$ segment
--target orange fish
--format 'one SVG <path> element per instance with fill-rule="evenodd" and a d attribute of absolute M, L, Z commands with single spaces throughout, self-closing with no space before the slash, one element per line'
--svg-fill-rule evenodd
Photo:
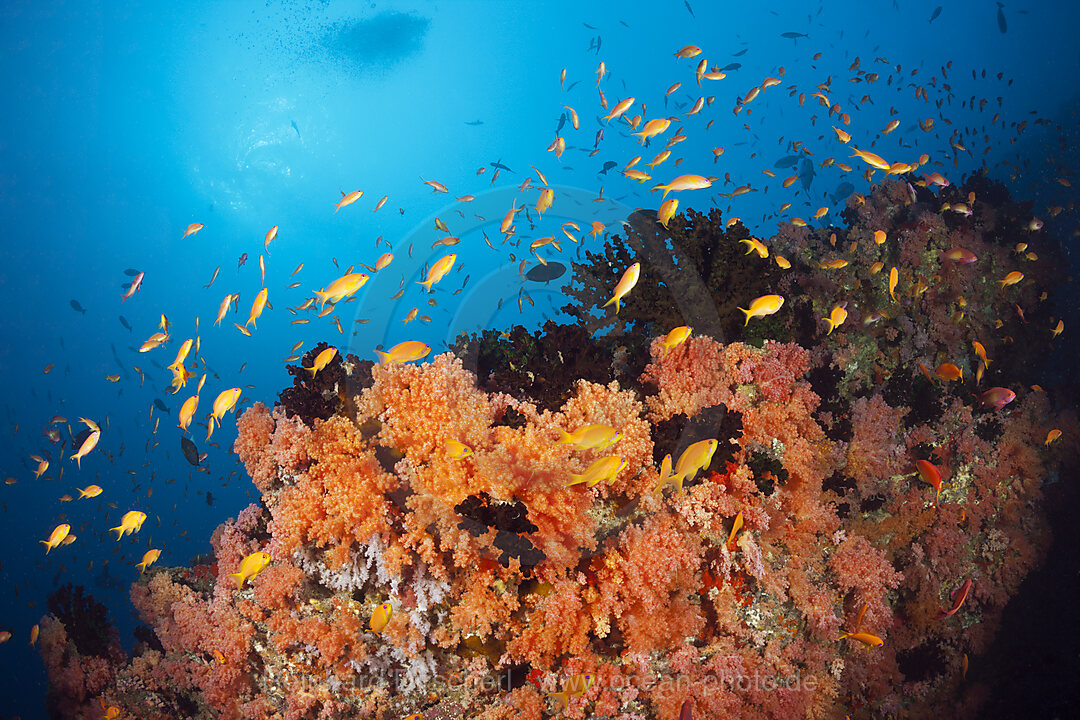
<path fill-rule="evenodd" d="M 363 196 L 363 190 L 356 190 L 347 194 L 343 191 L 341 191 L 342 199 L 334 206 L 336 207 L 335 214 L 342 208 L 355 202 Z"/>

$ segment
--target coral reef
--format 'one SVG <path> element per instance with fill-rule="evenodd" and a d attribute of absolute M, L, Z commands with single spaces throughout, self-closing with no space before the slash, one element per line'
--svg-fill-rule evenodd
<path fill-rule="evenodd" d="M 87 636 L 77 618 L 93 606 L 71 593 L 42 623 L 41 653 L 49 670 L 57 717 L 97 717 L 106 705 L 139 718 L 403 718 L 598 718 L 675 720 L 686 705 L 697 718 L 975 717 L 981 691 L 963 669 L 987 649 L 1006 604 L 1050 541 L 1041 506 L 1044 484 L 1077 458 L 1069 443 L 1043 443 L 1051 427 L 1075 439 L 1080 425 L 1033 382 L 1048 332 L 1041 293 L 1054 274 L 1040 261 L 1024 271 L 1033 280 L 1013 289 L 1001 286 L 1024 215 L 982 178 L 971 180 L 981 199 L 971 216 L 941 215 L 931 192 L 891 181 L 849 202 L 846 229 L 785 228 L 767 243 L 793 266 L 743 256 L 744 226 L 723 227 L 719 213 L 679 215 L 665 232 L 646 212 L 631 217 L 629 235 L 575 270 L 576 325 L 462 337 L 454 349 L 420 364 L 376 366 L 340 355 L 314 377 L 293 366 L 294 384 L 272 409 L 257 402 L 241 416 L 235 450 L 262 497 L 213 533 L 214 554 L 185 568 L 153 566 L 131 589 L 132 600 L 147 628 L 133 658 L 120 652 L 111 634 Z M 635 258 L 647 264 L 643 279 L 619 316 L 595 314 L 613 280 L 600 268 L 625 266 Z M 776 288 L 791 299 L 787 312 L 747 325 L 737 306 Z M 710 439 L 717 443 L 705 466 L 675 483 L 660 475 L 667 455 L 676 462 Z M 607 425 L 622 432 L 614 446 L 581 449 L 559 438 L 586 425 Z M 613 455 L 626 461 L 613 477 L 592 486 L 566 484 L 597 460 Z M 239 587 L 234 574 L 246 556 L 268 552 L 271 564 Z M 978 396 L 992 384 L 1014 388 L 1016 401 L 995 409 Z M 827 335 L 820 321 L 837 302 L 846 302 L 851 319 Z M 899 291 L 894 302 L 882 276 L 866 269 L 875 262 L 898 267 Z M 659 337 L 682 323 L 695 326 L 691 338 L 668 350 Z M 954 246 L 979 255 L 978 267 L 941 259 Z M 964 381 L 945 381 L 935 370 L 946 361 L 964 369 Z M 931 463 L 941 476 L 940 491 L 921 475 L 916 461 Z M 369 622 L 387 601 L 393 609 L 384 627 Z M 941 194 L 959 203 L 967 188 L 945 188 Z M 850 269 L 828 266 L 831 257 L 847 259 Z M 876 244 L 876 229 L 896 242 Z M 322 344 L 301 360 L 309 367 Z"/>

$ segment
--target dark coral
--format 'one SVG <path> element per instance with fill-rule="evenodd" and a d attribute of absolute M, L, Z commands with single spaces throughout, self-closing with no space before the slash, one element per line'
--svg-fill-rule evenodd
<path fill-rule="evenodd" d="M 684 414 L 678 414 L 665 421 L 657 422 L 654 427 L 653 437 L 654 445 L 653 449 L 654 461 L 659 465 L 665 455 L 670 454 L 675 461 L 689 445 L 701 440 L 717 438 L 718 445 L 710 464 L 711 468 L 721 468 L 734 458 L 735 445 L 728 441 L 742 436 L 742 414 L 728 409 L 722 403 L 701 410 L 694 418 L 690 419 Z"/>
<path fill-rule="evenodd" d="M 541 331 L 530 333 L 519 325 L 504 333 L 486 329 L 480 334 L 461 334 L 452 349 L 463 361 L 465 366 L 477 374 L 480 387 L 489 392 L 504 392 L 518 399 L 536 403 L 540 409 L 558 410 L 573 394 L 578 379 L 604 384 L 618 378 L 625 386 L 632 386 L 648 361 L 648 356 L 640 343 L 633 351 L 621 349 L 625 340 L 612 337 L 597 337 L 579 325 L 561 325 L 549 320 Z"/>
<path fill-rule="evenodd" d="M 321 342 L 303 356 L 299 365 L 287 365 L 286 370 L 293 378 L 293 385 L 279 393 L 279 403 L 289 417 L 298 416 L 305 425 L 313 426 L 315 419 L 325 420 L 345 409 L 352 402 L 352 398 L 372 382 L 371 370 L 374 363 L 368 360 L 362 361 L 353 355 L 342 356 L 340 352 L 321 370 L 313 376 L 310 371 L 318 354 L 331 346 L 327 343 Z"/>
<path fill-rule="evenodd" d="M 753 477 L 755 484 L 763 495 L 770 496 L 775 489 L 776 484 L 786 484 L 788 477 L 788 472 L 783 466 L 779 459 L 760 451 L 753 451 L 748 459 L 747 464 L 753 473 Z"/>
<path fill-rule="evenodd" d="M 725 229 L 720 210 L 712 208 L 706 216 L 692 209 L 671 219 L 666 229 L 658 223 L 654 211 L 636 211 L 627 220 L 625 237 L 614 236 L 601 253 L 586 252 L 587 263 L 573 263 L 572 282 L 563 289 L 575 301 L 562 309 L 592 331 L 602 330 L 624 338 L 623 344 L 632 345 L 627 338 L 635 338 L 642 345 L 652 336 L 682 325 L 691 325 L 696 333 L 710 336 L 722 341 L 741 340 L 749 342 L 767 337 L 781 341 L 793 339 L 786 320 L 778 319 L 746 326 L 744 314 L 737 309 L 755 297 L 775 292 L 782 271 L 773 262 L 752 263 L 745 261 L 746 246 L 738 241 L 751 237 L 748 229 L 739 222 Z M 618 315 L 608 310 L 598 317 L 596 309 L 607 302 L 622 270 L 635 262 L 641 262 L 641 277 Z"/>
<path fill-rule="evenodd" d="M 51 614 L 62 622 L 69 638 L 80 655 L 85 656 L 94 655 L 107 656 L 109 648 L 111 627 L 108 621 L 106 607 L 96 600 L 79 585 L 74 585 L 70 582 L 57 588 L 48 598 L 48 606 Z"/>
<path fill-rule="evenodd" d="M 526 506 L 520 501 L 509 503 L 493 503 L 487 493 L 482 493 L 476 496 L 469 496 L 455 507 L 455 511 L 463 518 L 458 527 L 477 537 L 491 530 L 496 530 L 494 545 L 501 551 L 499 561 L 504 567 L 508 567 L 511 558 L 518 558 L 524 574 L 528 576 L 532 568 L 542 562 L 545 556 L 524 534 L 537 532 L 539 528 L 528 520 Z"/>

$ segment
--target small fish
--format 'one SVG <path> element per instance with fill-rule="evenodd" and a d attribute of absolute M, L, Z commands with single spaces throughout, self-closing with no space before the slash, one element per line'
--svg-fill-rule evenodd
<path fill-rule="evenodd" d="M 52 549 L 61 545 L 68 536 L 72 527 L 68 524 L 60 524 L 55 527 L 47 540 L 38 541 L 46 546 L 46 554 L 48 554 Z"/>
<path fill-rule="evenodd" d="M 126 293 L 121 295 L 122 302 L 131 297 L 140 290 L 144 277 L 145 273 L 139 272 L 133 279 Z"/>
<path fill-rule="evenodd" d="M 72 309 L 85 315 L 87 311 L 81 305 L 78 300 L 73 299 L 69 302 Z"/>
<path fill-rule="evenodd" d="M 348 273 L 337 279 L 325 291 L 314 291 L 314 295 L 318 298 L 321 309 L 328 301 L 335 303 L 355 294 L 368 281 L 368 275 L 361 273 Z"/>
<path fill-rule="evenodd" d="M 976 262 L 978 259 L 976 255 L 970 251 L 959 247 L 954 247 L 947 251 L 942 252 L 941 259 L 960 264 L 970 264 Z"/>
<path fill-rule="evenodd" d="M 606 175 L 609 170 L 617 166 L 617 162 L 608 160 L 604 162 L 602 168 L 598 173 Z"/>
<path fill-rule="evenodd" d="M 610 484 L 618 474 L 626 465 L 626 458 L 619 456 L 607 456 L 596 460 L 588 466 L 583 474 L 570 474 L 572 480 L 564 485 L 570 486 L 582 483 L 591 488 L 603 480 Z"/>
<path fill-rule="evenodd" d="M 640 263 L 634 263 L 624 272 L 611 297 L 602 307 L 606 307 L 614 302 L 617 315 L 621 306 L 621 299 L 637 284 L 640 274 Z"/>
<path fill-rule="evenodd" d="M 318 371 L 324 369 L 328 363 L 330 363 L 337 354 L 337 349 L 332 346 L 321 351 L 315 359 L 312 367 L 305 369 L 310 371 L 313 378 L 317 373 Z"/>
<path fill-rule="evenodd" d="M 132 510 L 123 515 L 119 526 L 109 530 L 118 532 L 118 542 L 124 535 L 134 533 L 139 531 L 146 518 L 146 514 L 140 511 Z"/>
<path fill-rule="evenodd" d="M 445 441 L 444 446 L 447 456 L 453 459 L 462 459 L 473 454 L 472 449 L 467 445 L 455 439 L 451 438 Z"/>
<path fill-rule="evenodd" d="M 270 555 L 265 552 L 255 552 L 246 556 L 241 562 L 240 568 L 237 572 L 227 574 L 227 577 L 233 577 L 237 578 L 237 589 L 241 589 L 245 581 L 258 575 L 270 563 Z"/>
<path fill-rule="evenodd" d="M 771 294 L 758 297 L 750 303 L 749 309 L 737 308 L 746 315 L 744 326 L 748 325 L 750 319 L 763 317 L 776 313 L 784 305 L 784 298 L 776 294 Z"/>
<path fill-rule="evenodd" d="M 184 457 L 191 465 L 196 466 L 200 465 L 199 458 L 199 454 L 196 445 L 189 438 L 181 436 L 180 440 L 181 450 Z"/>
<path fill-rule="evenodd" d="M 937 466 L 925 460 L 916 460 L 916 468 L 921 479 L 935 489 L 935 505 L 937 505 L 942 485 L 941 473 Z"/>
<path fill-rule="evenodd" d="M 568 433 L 560 428 L 556 428 L 560 434 L 560 440 L 555 440 L 556 444 L 569 444 L 580 450 L 606 449 L 617 443 L 621 436 L 621 432 L 609 426 L 601 424 L 594 424 L 580 427 L 572 433 Z"/>
<path fill-rule="evenodd" d="M 594 674 L 584 673 L 580 673 L 570 678 L 563 686 L 563 690 L 559 692 L 547 693 L 547 697 L 554 697 L 559 703 L 561 712 L 567 708 L 571 699 L 584 695 L 592 685 L 595 679 Z"/>
<path fill-rule="evenodd" d="M 984 408 L 989 409 L 999 410 L 1016 399 L 1015 392 L 1007 388 L 1001 387 L 994 387 L 982 393 L 979 397 L 981 403 Z"/>
<path fill-rule="evenodd" d="M 194 234 L 198 233 L 202 228 L 203 230 L 204 225 L 200 223 L 190 223 L 185 230 L 182 239 Z"/>
<path fill-rule="evenodd" d="M 1000 32 L 1004 35 L 1007 31 L 1007 25 L 1005 16 L 1003 12 L 1004 3 L 1000 2 L 996 2 L 997 8 L 997 22 Z"/>
<path fill-rule="evenodd" d="M 406 341 L 396 345 L 387 352 L 376 350 L 375 352 L 380 360 L 380 365 L 403 363 L 421 359 L 427 356 L 430 351 L 430 346 L 420 341 Z"/>
<path fill-rule="evenodd" d="M 953 603 L 949 610 L 941 612 L 938 618 L 940 620 L 953 615 L 960 609 L 970 592 L 973 582 L 969 576 L 961 586 L 953 591 L 950 595 Z"/>
<path fill-rule="evenodd" d="M 838 640 L 841 640 L 847 638 L 854 639 L 868 647 L 879 647 L 883 645 L 883 640 L 878 636 L 868 632 L 857 632 L 853 633 L 843 633 Z"/>
<path fill-rule="evenodd" d="M 159 559 L 161 553 L 161 549 L 150 549 L 143 554 L 141 562 L 137 563 L 136 565 L 140 570 L 140 574 L 145 573 L 148 567 Z"/>
<path fill-rule="evenodd" d="M 945 382 L 959 381 L 963 381 L 963 373 L 962 369 L 952 363 L 947 362 L 943 362 L 935 369 L 935 376 Z"/>
<path fill-rule="evenodd" d="M 432 286 L 444 277 L 452 268 L 456 260 L 457 254 L 451 253 L 435 262 L 429 269 L 428 273 L 424 281 L 417 283 L 424 286 L 427 292 L 432 292 Z"/>
<path fill-rule="evenodd" d="M 692 328 L 689 326 L 680 326 L 673 329 L 660 340 L 661 344 L 665 351 L 665 353 L 678 346 L 687 340 L 692 333 Z"/>
<path fill-rule="evenodd" d="M 1019 271 L 1012 271 L 1005 276 L 1002 280 L 998 281 L 1002 289 L 1008 286 L 1014 285 L 1020 282 L 1024 279 L 1024 274 Z"/>
<path fill-rule="evenodd" d="M 937 6 L 933 11 L 930 18 L 928 22 L 931 23 L 940 16 L 943 10 L 943 6 Z"/>
<path fill-rule="evenodd" d="M 832 308 L 829 316 L 823 319 L 829 326 L 827 333 L 828 336 L 837 327 L 838 327 L 844 323 L 847 317 L 847 309 L 842 305 L 837 305 Z"/>
<path fill-rule="evenodd" d="M 387 601 L 380 604 L 373 612 L 369 621 L 369 629 L 376 634 L 381 634 L 389 622 L 393 612 L 393 606 L 391 602 Z"/>
<path fill-rule="evenodd" d="M 361 198 L 363 194 L 363 190 L 354 190 L 347 194 L 343 191 L 340 191 L 342 198 L 335 206 L 335 215 L 343 207 L 347 206 L 355 202 Z"/>

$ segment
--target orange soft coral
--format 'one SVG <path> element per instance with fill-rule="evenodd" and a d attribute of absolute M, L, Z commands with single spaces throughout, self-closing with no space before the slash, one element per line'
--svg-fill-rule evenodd
<path fill-rule="evenodd" d="M 593 561 L 599 596 L 593 613 L 599 624 L 605 616 L 615 622 L 632 652 L 645 652 L 667 648 L 701 631 L 705 622 L 699 604 L 690 602 L 688 597 L 700 584 L 702 545 L 695 535 L 678 529 L 671 514 L 650 515 L 641 526 L 630 525 L 621 532 L 616 545 Z"/>
<path fill-rule="evenodd" d="M 271 508 L 273 519 L 269 527 L 274 537 L 270 554 L 284 559 L 306 542 L 328 549 L 330 563 L 338 566 L 347 560 L 352 546 L 366 544 L 374 534 L 389 535 L 389 524 L 396 511 L 385 495 L 397 487 L 396 477 L 384 471 L 354 424 L 345 418 L 335 416 L 320 424 L 304 441 L 312 462 L 308 470 L 299 476 L 296 483 L 281 490 Z"/>

